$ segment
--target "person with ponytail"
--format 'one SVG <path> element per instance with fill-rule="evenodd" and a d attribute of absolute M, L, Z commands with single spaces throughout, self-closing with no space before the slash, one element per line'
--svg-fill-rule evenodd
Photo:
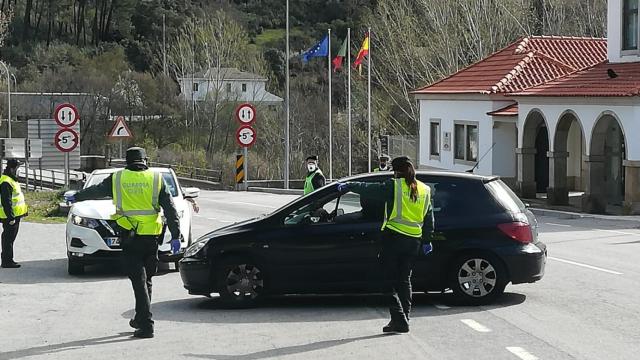
<path fill-rule="evenodd" d="M 393 159 L 392 164 L 394 178 L 380 183 L 350 182 L 337 184 L 339 192 L 344 193 L 351 191 L 359 194 L 363 197 L 381 199 L 385 201 L 385 218 L 382 228 L 382 240 L 380 256 L 384 277 L 384 291 L 389 294 L 391 321 L 382 329 L 386 333 L 392 332 L 403 333 L 409 332 L 409 319 L 411 308 L 411 276 L 414 259 L 418 254 L 421 246 L 423 233 L 433 233 L 434 221 L 431 199 L 431 190 L 427 185 L 416 179 L 416 171 L 410 159 L 405 156 Z"/>

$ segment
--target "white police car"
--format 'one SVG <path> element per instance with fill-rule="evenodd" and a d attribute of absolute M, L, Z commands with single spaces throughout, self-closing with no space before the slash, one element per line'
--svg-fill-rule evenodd
<path fill-rule="evenodd" d="M 115 213 L 115 207 L 110 198 L 96 200 L 89 200 L 75 203 L 70 209 L 66 228 L 66 239 L 68 262 L 68 272 L 72 275 L 83 274 L 85 265 L 113 261 L 119 261 L 121 250 L 121 238 L 115 220 L 111 220 L 111 216 Z M 168 262 L 176 262 L 191 242 L 192 204 L 185 199 L 198 197 L 200 189 L 196 188 L 181 188 L 178 180 L 172 169 L 166 168 L 150 168 L 161 174 L 173 198 L 180 220 L 180 231 L 184 238 L 181 244 L 181 252 L 177 255 L 172 255 L 170 242 L 171 236 L 169 230 L 165 228 L 162 243 L 159 248 L 159 256 L 161 261 Z M 83 188 L 98 184 L 118 170 L 113 168 L 96 170 L 90 174 Z M 73 193 L 69 191 L 65 195 Z"/>

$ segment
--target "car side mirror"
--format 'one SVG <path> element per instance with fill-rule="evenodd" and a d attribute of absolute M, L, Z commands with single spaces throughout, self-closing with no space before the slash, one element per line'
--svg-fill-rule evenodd
<path fill-rule="evenodd" d="M 183 189 L 183 197 L 186 199 L 191 198 L 195 198 L 199 197 L 200 189 L 195 187 L 189 187 Z"/>

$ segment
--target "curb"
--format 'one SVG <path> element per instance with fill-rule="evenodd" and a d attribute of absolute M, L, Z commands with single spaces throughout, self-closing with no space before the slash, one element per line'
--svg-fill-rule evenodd
<path fill-rule="evenodd" d="M 249 186 L 248 191 L 253 192 L 268 193 L 280 195 L 298 195 L 302 196 L 303 194 L 303 190 L 295 189 L 288 189 L 270 188 L 254 187 L 250 187 Z"/>
<path fill-rule="evenodd" d="M 603 215 L 570 212 L 564 211 L 554 210 L 535 208 L 528 209 L 535 215 L 540 216 L 545 216 L 554 217 L 560 219 L 589 219 L 610 221 L 623 222 L 633 223 L 636 225 L 640 226 L 640 217 L 634 216 L 633 217 L 629 216 Z"/>

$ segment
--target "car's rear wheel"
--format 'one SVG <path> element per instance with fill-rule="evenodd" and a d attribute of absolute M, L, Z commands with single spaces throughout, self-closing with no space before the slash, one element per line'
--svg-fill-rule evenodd
<path fill-rule="evenodd" d="M 225 307 L 234 308 L 243 308 L 255 306 L 264 296 L 265 292 L 265 274 L 263 268 L 255 262 L 247 258 L 237 257 L 222 260 L 216 271 L 216 276 L 220 297 L 222 302 Z"/>
<path fill-rule="evenodd" d="M 68 274 L 71 275 L 80 275 L 84 274 L 85 270 L 84 265 L 78 261 L 71 258 L 68 258 Z"/>
<path fill-rule="evenodd" d="M 449 277 L 450 285 L 458 302 L 462 304 L 473 305 L 478 305 L 490 303 L 502 294 L 508 281 L 506 271 L 501 261 L 494 256 L 487 254 L 477 253 L 460 256 L 453 264 L 451 268 Z"/>

